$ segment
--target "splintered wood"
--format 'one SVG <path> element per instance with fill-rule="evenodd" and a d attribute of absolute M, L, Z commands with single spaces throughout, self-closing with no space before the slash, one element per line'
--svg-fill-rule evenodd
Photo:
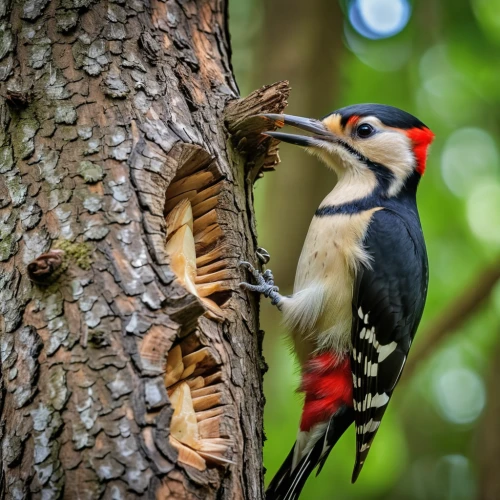
<path fill-rule="evenodd" d="M 207 309 L 206 315 L 220 321 L 223 315 L 220 305 L 220 293 L 230 291 L 234 273 L 228 268 L 229 262 L 224 258 L 227 254 L 227 246 L 222 244 L 223 232 L 218 222 L 216 209 L 222 188 L 222 181 L 213 165 L 209 164 L 204 170 L 194 171 L 192 164 L 188 169 L 180 168 L 181 178 L 172 182 L 167 191 L 165 208 L 167 233 L 166 251 L 170 258 L 171 266 L 179 281 L 189 292 L 199 297 Z M 209 297 L 215 294 L 219 294 L 217 298 Z"/>
<path fill-rule="evenodd" d="M 227 456 L 234 444 L 232 440 L 226 436 L 221 435 L 221 424 L 225 409 L 222 392 L 223 388 L 221 371 L 217 371 L 217 363 L 207 347 L 190 352 L 189 343 L 185 341 L 170 350 L 167 358 L 165 382 L 171 403 L 174 410 L 170 426 L 170 443 L 178 452 L 178 460 L 201 471 L 205 470 L 207 465 L 221 465 L 233 463 Z"/>

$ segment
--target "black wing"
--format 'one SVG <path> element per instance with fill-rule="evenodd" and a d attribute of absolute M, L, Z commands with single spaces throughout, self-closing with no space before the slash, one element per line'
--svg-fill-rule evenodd
<path fill-rule="evenodd" d="M 425 244 L 416 210 L 406 211 L 404 218 L 387 208 L 374 213 L 363 244 L 371 257 L 371 266 L 362 268 L 357 274 L 353 296 L 352 354 L 351 361 L 354 387 L 353 396 L 356 430 L 356 460 L 352 481 L 356 480 L 365 460 L 395 386 L 400 376 L 423 311 L 427 292 L 428 268 Z"/>

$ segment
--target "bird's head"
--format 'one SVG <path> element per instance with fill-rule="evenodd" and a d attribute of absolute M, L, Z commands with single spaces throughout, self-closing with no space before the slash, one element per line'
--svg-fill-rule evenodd
<path fill-rule="evenodd" d="M 320 120 L 304 118 L 288 115 L 267 114 L 263 116 L 271 120 L 280 127 L 287 125 L 312 133 L 309 135 L 290 134 L 274 131 L 265 134 L 285 142 L 305 147 L 310 152 L 318 156 L 340 176 L 348 173 L 369 178 L 383 186 L 389 195 L 397 193 L 409 178 L 419 179 L 425 171 L 428 148 L 435 136 L 425 125 L 412 115 L 395 107 L 378 104 L 360 104 L 339 109 Z"/>

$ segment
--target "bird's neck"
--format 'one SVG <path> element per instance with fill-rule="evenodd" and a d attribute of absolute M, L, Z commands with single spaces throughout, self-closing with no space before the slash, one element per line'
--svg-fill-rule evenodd
<path fill-rule="evenodd" d="M 377 179 L 373 172 L 367 169 L 361 170 L 346 170 L 337 172 L 338 180 L 332 191 L 327 195 L 320 206 L 338 206 L 346 204 L 350 204 L 373 196 L 377 190 L 378 184 Z"/>
<path fill-rule="evenodd" d="M 345 170 L 337 173 L 338 181 L 333 189 L 325 198 L 317 211 L 315 215 L 332 215 L 336 213 L 350 214 L 366 210 L 389 203 L 409 203 L 413 205 L 416 203 L 416 191 L 421 176 L 416 172 L 409 177 L 396 191 L 389 186 L 383 184 L 375 173 L 367 168 L 362 170 Z"/>

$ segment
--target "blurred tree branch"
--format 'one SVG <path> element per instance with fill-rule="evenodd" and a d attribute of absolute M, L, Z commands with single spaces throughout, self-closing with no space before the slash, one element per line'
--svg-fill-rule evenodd
<path fill-rule="evenodd" d="M 489 266 L 482 271 L 470 285 L 466 287 L 465 291 L 449 304 L 440 314 L 435 321 L 431 323 L 423 334 L 420 334 L 423 340 L 418 346 L 408 360 L 404 373 L 404 377 L 408 379 L 413 373 L 421 361 L 427 358 L 430 354 L 441 342 L 465 323 L 471 316 L 475 314 L 490 295 L 496 284 L 500 279 L 500 259 L 497 259 L 493 265 Z"/>

